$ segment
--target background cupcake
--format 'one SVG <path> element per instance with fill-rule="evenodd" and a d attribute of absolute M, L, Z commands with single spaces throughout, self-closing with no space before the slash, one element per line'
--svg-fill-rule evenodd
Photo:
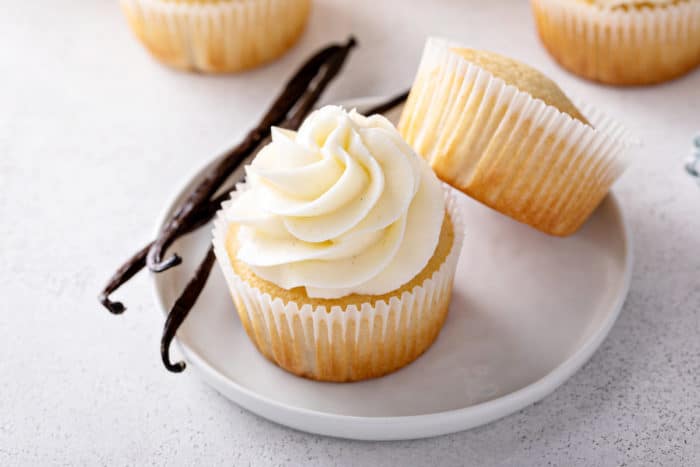
<path fill-rule="evenodd" d="M 269 61 L 281 55 L 295 43 L 303 31 L 309 14 L 311 0 L 121 0 L 122 8 L 134 33 L 152 54 L 161 61 L 177 68 L 207 72 L 230 72 L 248 69 Z"/>
<path fill-rule="evenodd" d="M 260 352 L 285 370 L 312 379 L 332 381 L 353 381 L 384 375 L 413 361 L 431 345 L 440 331 L 448 312 L 455 269 L 461 247 L 462 225 L 455 205 L 429 167 L 403 142 L 395 128 L 385 118 L 377 115 L 369 118 L 334 107 L 326 107 L 310 115 L 298 133 L 275 129 L 272 143 L 262 150 L 248 169 L 247 182 L 232 194 L 232 200 L 224 205 L 214 228 L 214 248 L 245 330 Z"/>
<path fill-rule="evenodd" d="M 621 85 L 637 85 L 658 83 L 683 75 L 700 64 L 700 0 L 530 0 L 541 40 L 553 57 L 564 67 L 580 76 L 605 83 Z"/>

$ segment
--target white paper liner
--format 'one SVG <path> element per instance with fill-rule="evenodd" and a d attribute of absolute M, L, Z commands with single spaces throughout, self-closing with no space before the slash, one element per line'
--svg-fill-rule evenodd
<path fill-rule="evenodd" d="M 609 10 L 599 6 L 577 1 L 547 0 L 531 0 L 539 33 L 544 45 L 558 62 L 575 73 L 590 79 L 612 84 L 652 84 L 680 76 L 700 64 L 700 2 L 693 0 L 673 5 Z"/>
<path fill-rule="evenodd" d="M 568 236 L 579 227 L 602 199 L 610 186 L 626 167 L 630 153 L 627 133 L 621 126 L 589 107 L 582 109 L 593 126 L 588 125 L 512 86 L 450 50 L 459 46 L 442 39 L 431 38 L 427 42 L 415 81 L 403 112 L 398 128 L 408 143 L 431 164 L 440 178 L 471 196 L 512 217 L 551 234 Z"/>
<path fill-rule="evenodd" d="M 303 31 L 310 9 L 311 0 L 242 0 L 224 1 L 211 4 L 172 2 L 160 0 L 119 0 L 132 29 L 139 39 L 157 58 L 175 67 L 210 72 L 227 72 L 248 69 L 278 57 L 294 44 Z"/>
<path fill-rule="evenodd" d="M 214 251 L 234 300 L 245 305 L 237 308 L 239 316 L 251 339 L 262 354 L 283 368 L 296 374 L 318 380 L 349 381 L 376 377 L 398 369 L 416 358 L 427 349 L 437 336 L 447 313 L 455 271 L 462 245 L 464 230 L 464 221 L 457 201 L 449 188 L 445 187 L 446 208 L 453 225 L 454 237 L 452 248 L 442 265 L 420 285 L 389 300 L 333 307 L 317 306 L 290 301 L 286 303 L 249 285 L 235 272 L 226 249 L 226 236 L 229 225 L 223 214 L 231 200 L 224 203 L 215 220 L 213 232 Z M 246 187 L 240 185 L 232 195 L 233 200 Z"/>

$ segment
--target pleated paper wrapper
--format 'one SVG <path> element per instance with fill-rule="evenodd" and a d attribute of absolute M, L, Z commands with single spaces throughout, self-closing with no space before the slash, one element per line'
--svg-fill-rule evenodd
<path fill-rule="evenodd" d="M 578 1 L 548 0 L 530 0 L 540 37 L 546 48 L 561 65 L 580 76 L 605 83 L 623 85 L 637 85 L 658 83 L 683 75 L 700 64 L 700 1 L 692 0 L 664 6 L 627 7 L 623 9 L 607 10 L 594 5 Z"/>
<path fill-rule="evenodd" d="M 289 372 L 311 379 L 327 381 L 355 381 L 381 376 L 401 368 L 416 359 L 431 345 L 438 335 L 447 315 L 456 267 L 462 244 L 464 221 L 457 201 L 449 188 L 445 187 L 447 213 L 452 221 L 454 233 L 453 245 L 445 260 L 430 277 L 414 288 L 385 300 L 329 307 L 285 301 L 251 286 L 235 272 L 226 248 L 226 237 L 229 225 L 223 213 L 230 202 L 225 202 L 215 221 L 213 240 L 217 261 L 223 272 L 242 324 L 251 341 L 266 358 Z"/>
<path fill-rule="evenodd" d="M 309 14 L 311 0 L 224 0 L 216 2 L 173 1 L 155 0 L 119 0 L 130 26 L 137 37 L 154 56 L 163 62 L 177 68 L 207 72 L 232 72 L 248 69 L 269 61 L 281 55 L 295 43 L 303 31 Z"/>
<path fill-rule="evenodd" d="M 563 236 L 573 234 L 592 213 L 627 165 L 629 155 L 630 137 L 622 127 L 592 108 L 579 108 L 593 126 L 588 125 L 510 85 L 450 50 L 458 46 L 441 39 L 428 39 L 416 78 L 402 115 L 398 128 L 404 138 L 418 153 L 428 161 L 441 179 L 479 201 L 511 217 L 552 235 Z"/>

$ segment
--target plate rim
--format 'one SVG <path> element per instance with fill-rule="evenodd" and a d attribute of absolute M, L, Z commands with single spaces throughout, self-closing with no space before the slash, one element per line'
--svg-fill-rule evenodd
<path fill-rule="evenodd" d="M 634 262 L 633 253 L 633 240 L 629 223 L 617 195 L 611 189 L 606 198 L 612 203 L 622 228 L 625 260 L 623 283 L 618 291 L 612 311 L 608 313 L 601 324 L 570 356 L 541 378 L 515 391 L 493 399 L 457 409 L 417 415 L 383 416 L 373 417 L 338 414 L 289 405 L 259 394 L 226 377 L 211 363 L 176 337 L 174 341 L 185 359 L 205 381 L 225 397 L 241 407 L 276 423 L 300 430 L 326 436 L 360 440 L 402 440 L 432 437 L 466 430 L 487 424 L 514 413 L 545 398 L 575 374 L 593 355 L 605 339 L 619 316 L 629 292 Z M 184 181 L 178 184 L 173 196 L 169 197 L 156 222 L 154 235 L 158 234 L 172 212 L 175 205 L 184 195 L 192 180 L 197 178 L 229 148 L 229 144 L 214 157 L 206 161 L 192 175 L 183 177 Z M 149 278 L 155 303 L 162 314 L 167 315 L 169 309 L 159 288 L 157 274 L 149 271 Z M 373 104 L 386 97 L 370 96 L 343 100 L 337 104 L 347 107 L 359 107 Z M 385 432 L 380 429 L 390 427 L 393 431 Z"/>

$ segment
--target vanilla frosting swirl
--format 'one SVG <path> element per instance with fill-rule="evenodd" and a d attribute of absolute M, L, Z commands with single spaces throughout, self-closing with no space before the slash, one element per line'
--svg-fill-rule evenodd
<path fill-rule="evenodd" d="M 354 111 L 349 113 L 337 106 L 327 106 L 310 114 L 297 132 L 273 127 L 271 143 L 264 147 L 246 169 L 247 181 L 225 213 L 227 220 L 239 225 L 238 238 L 240 247 L 236 257 L 251 268 L 255 274 L 285 289 L 303 286 L 310 297 L 337 298 L 353 293 L 375 295 L 391 292 L 411 280 L 426 266 L 437 246 L 445 210 L 441 185 L 431 169 L 403 140 L 394 126 L 381 115 L 365 117 Z"/>

